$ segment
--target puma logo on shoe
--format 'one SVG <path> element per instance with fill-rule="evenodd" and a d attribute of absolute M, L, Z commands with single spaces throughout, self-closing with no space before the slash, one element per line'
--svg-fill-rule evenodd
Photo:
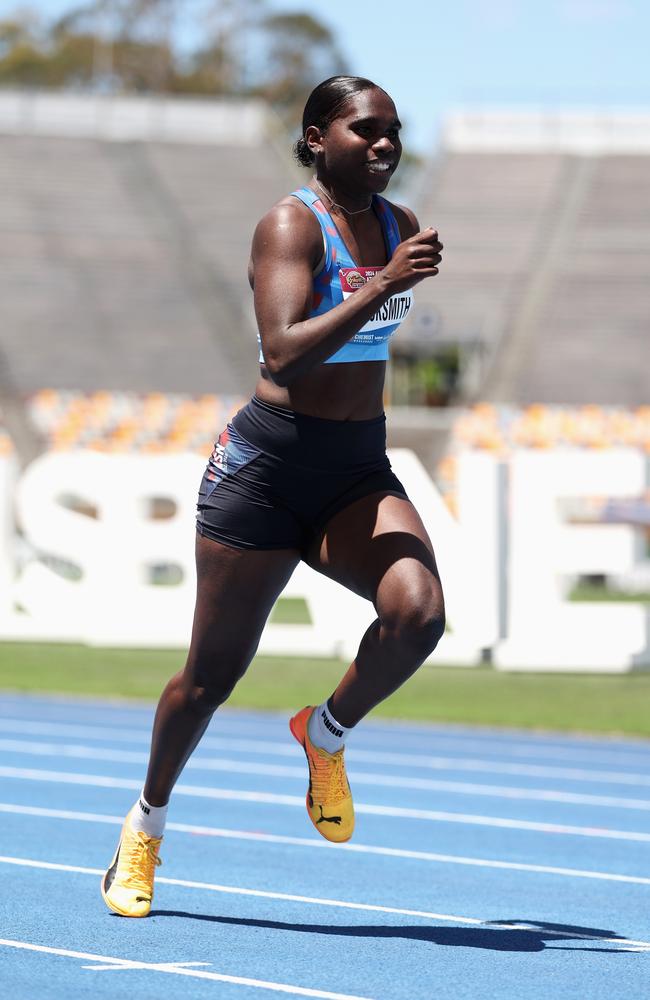
<path fill-rule="evenodd" d="M 321 818 L 316 821 L 317 825 L 323 822 L 332 822 L 336 824 L 336 825 L 340 825 L 341 821 L 341 816 L 327 817 L 323 815 L 323 810 L 322 805 L 319 804 L 319 808 L 321 813 Z"/>

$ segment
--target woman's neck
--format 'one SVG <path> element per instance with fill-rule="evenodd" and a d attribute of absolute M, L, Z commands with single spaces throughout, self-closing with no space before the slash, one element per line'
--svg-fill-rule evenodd
<path fill-rule="evenodd" d="M 342 193 L 338 193 L 326 182 L 318 177 L 314 176 L 313 181 L 315 189 L 321 196 L 325 196 L 329 211 L 337 210 L 346 217 L 365 214 L 371 209 L 373 200 L 372 194 L 354 198 Z"/>

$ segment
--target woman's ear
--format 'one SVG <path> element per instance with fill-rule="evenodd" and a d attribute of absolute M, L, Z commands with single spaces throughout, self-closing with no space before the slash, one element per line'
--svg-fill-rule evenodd
<path fill-rule="evenodd" d="M 304 136 L 307 145 L 314 157 L 319 153 L 321 153 L 323 148 L 322 144 L 323 134 L 317 126 L 309 126 L 306 130 Z"/>

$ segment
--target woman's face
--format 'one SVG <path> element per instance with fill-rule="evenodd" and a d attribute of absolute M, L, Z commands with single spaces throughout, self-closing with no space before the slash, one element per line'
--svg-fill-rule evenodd
<path fill-rule="evenodd" d="M 385 92 L 377 88 L 372 88 L 355 95 L 347 102 L 339 116 L 332 122 L 324 134 L 315 128 L 319 140 L 314 151 L 317 155 L 318 175 L 352 194 L 356 192 L 371 193 L 384 191 L 399 162 L 402 150 L 399 134 L 401 126 L 394 104 Z"/>

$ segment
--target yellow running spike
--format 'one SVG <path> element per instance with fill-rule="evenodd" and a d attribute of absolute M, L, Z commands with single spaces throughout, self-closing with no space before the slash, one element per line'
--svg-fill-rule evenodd
<path fill-rule="evenodd" d="M 115 854 L 109 867 L 102 879 L 101 888 L 103 898 L 109 908 L 122 916 L 137 917 L 146 917 L 150 912 L 153 895 L 155 868 L 162 863 L 158 855 L 162 838 L 149 837 L 142 831 L 134 831 L 129 823 L 131 811 L 125 819 Z"/>
<path fill-rule="evenodd" d="M 303 748 L 307 759 L 309 770 L 309 785 L 306 797 L 306 805 L 309 816 L 317 831 L 327 840 L 338 843 L 347 841 L 351 838 L 354 828 L 354 810 L 352 797 L 345 769 L 344 748 L 332 754 L 312 744 L 308 735 L 308 721 L 314 710 L 314 706 L 307 706 L 297 713 L 290 721 L 290 731 Z"/>

